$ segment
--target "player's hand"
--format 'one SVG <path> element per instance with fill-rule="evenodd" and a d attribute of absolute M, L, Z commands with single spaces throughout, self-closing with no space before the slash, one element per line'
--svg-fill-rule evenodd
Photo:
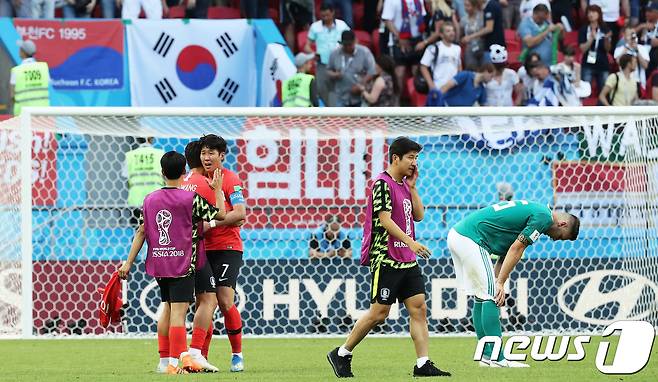
<path fill-rule="evenodd" d="M 223 182 L 223 176 L 220 168 L 216 168 L 213 174 L 213 178 L 211 182 L 209 182 L 209 186 L 214 190 L 221 190 Z"/>
<path fill-rule="evenodd" d="M 126 279 L 130 271 L 131 266 L 132 265 L 127 262 L 124 262 L 122 266 L 118 269 L 119 278 L 124 279 Z"/>
<path fill-rule="evenodd" d="M 419 176 L 419 172 L 418 167 L 416 164 L 413 174 L 409 177 L 406 177 L 406 181 L 409 187 L 413 189 L 414 188 L 416 187 L 416 183 Z"/>
<path fill-rule="evenodd" d="M 505 297 L 504 284 L 497 282 L 496 283 L 495 291 L 496 290 L 494 297 L 494 300 L 497 306 L 500 307 L 504 306 L 505 302 Z"/>
<path fill-rule="evenodd" d="M 426 259 L 430 257 L 431 253 L 429 249 L 425 246 L 415 241 L 413 241 L 409 246 L 409 247 L 416 255 Z"/>

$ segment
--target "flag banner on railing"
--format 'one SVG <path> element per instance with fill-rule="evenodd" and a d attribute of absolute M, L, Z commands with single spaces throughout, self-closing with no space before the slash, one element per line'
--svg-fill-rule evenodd
<path fill-rule="evenodd" d="M 256 65 L 254 57 L 255 46 L 252 27 L 244 20 L 136 20 L 126 26 L 128 39 L 129 63 L 131 78 L 131 104 L 135 106 L 256 106 Z"/>

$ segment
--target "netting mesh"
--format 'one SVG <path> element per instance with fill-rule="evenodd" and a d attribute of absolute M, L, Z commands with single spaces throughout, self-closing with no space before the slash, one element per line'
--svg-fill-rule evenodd
<path fill-rule="evenodd" d="M 502 314 L 506 330 L 541 331 L 592 331 L 621 318 L 642 318 L 657 323 L 658 243 L 658 139 L 656 119 L 611 114 L 594 117 L 580 115 L 484 117 L 472 116 L 442 117 L 427 115 L 399 116 L 201 116 L 36 116 L 32 118 L 34 163 L 32 213 L 34 334 L 104 334 L 97 319 L 98 287 L 102 287 L 127 254 L 135 228 L 131 226 L 132 209 L 126 205 L 127 187 L 122 172 L 126 152 L 136 147 L 135 136 L 156 136 L 155 147 L 182 152 L 189 140 L 211 132 L 225 137 L 229 145 L 225 166 L 236 172 L 246 187 L 247 221 L 241 232 L 245 249 L 237 296 L 246 334 L 345 333 L 369 305 L 369 269 L 357 265 L 362 237 L 361 228 L 369 181 L 386 167 L 388 142 L 405 133 L 422 144 L 419 190 L 427 209 L 424 221 L 417 225 L 417 239 L 431 248 L 434 258 L 420 262 L 426 281 L 430 332 L 451 333 L 471 330 L 468 299 L 458 289 L 445 239 L 450 228 L 468 213 L 507 197 L 545 202 L 581 217 L 581 236 L 577 242 L 553 242 L 546 238 L 531 246 L 510 278 L 508 303 Z M 20 235 L 19 224 L 17 191 L 12 187 L 2 195 L 2 220 L 9 223 L 0 233 L 3 248 L 0 269 L 0 312 L 2 333 L 17 333 L 20 307 Z M 144 273 L 143 251 L 127 285 L 128 297 L 123 323 L 109 328 L 111 332 L 154 333 L 160 301 L 156 283 Z M 323 238 L 328 216 L 340 218 L 340 240 L 353 250 L 353 259 L 309 259 L 310 241 Z M 384 332 L 408 331 L 405 309 L 394 307 L 390 318 L 378 330 Z M 8 148 L 0 152 L 4 174 L 17 154 Z M 15 134 L 15 120 L 1 132 Z"/>

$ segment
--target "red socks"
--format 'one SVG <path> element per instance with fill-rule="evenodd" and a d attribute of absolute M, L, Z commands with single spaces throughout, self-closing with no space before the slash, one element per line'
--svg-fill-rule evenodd
<path fill-rule="evenodd" d="M 201 350 L 203 347 L 205 339 L 207 333 L 207 329 L 205 329 L 196 327 L 194 328 L 193 328 L 191 344 L 190 343 L 190 348 Z"/>
<path fill-rule="evenodd" d="M 240 353 L 242 350 L 242 324 L 240 314 L 235 305 L 231 305 L 233 306 L 227 311 L 223 313 L 224 317 L 225 325 L 230 343 L 231 343 L 232 353 Z"/>
<path fill-rule="evenodd" d="M 186 337 L 187 335 L 185 327 L 170 327 L 169 331 L 170 357 L 178 359 L 181 353 L 187 351 L 187 342 Z"/>
<path fill-rule="evenodd" d="M 213 335 L 214 325 L 213 327 L 212 323 L 206 332 L 205 341 L 204 340 L 203 346 L 201 350 L 203 356 L 207 359 L 208 359 L 209 347 Z"/>
<path fill-rule="evenodd" d="M 170 355 L 170 349 L 169 338 L 168 336 L 158 335 L 158 351 L 160 355 L 160 358 L 168 358 Z"/>

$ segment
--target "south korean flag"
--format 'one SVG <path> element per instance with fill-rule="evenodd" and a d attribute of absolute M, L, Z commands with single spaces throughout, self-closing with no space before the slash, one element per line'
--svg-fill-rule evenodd
<path fill-rule="evenodd" d="M 141 19 L 132 21 L 127 27 L 127 34 L 131 90 L 131 105 L 136 106 L 256 106 L 256 66 L 254 57 L 255 43 L 251 26 L 244 20 L 147 20 Z"/>

